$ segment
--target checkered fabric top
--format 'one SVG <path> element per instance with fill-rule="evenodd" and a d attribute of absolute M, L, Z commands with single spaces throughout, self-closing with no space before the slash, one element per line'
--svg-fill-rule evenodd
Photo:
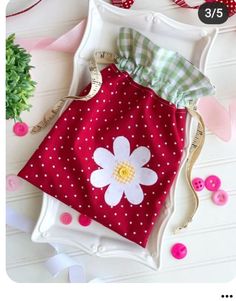
<path fill-rule="evenodd" d="M 118 39 L 118 50 L 117 67 L 123 71 L 127 71 L 136 82 L 146 87 L 149 87 L 155 91 L 160 97 L 173 103 L 179 108 L 188 107 L 196 102 L 200 97 L 215 94 L 215 89 L 207 77 L 203 74 L 191 63 L 182 56 L 176 52 L 159 47 L 146 37 L 133 29 L 129 28 L 121 28 Z"/>

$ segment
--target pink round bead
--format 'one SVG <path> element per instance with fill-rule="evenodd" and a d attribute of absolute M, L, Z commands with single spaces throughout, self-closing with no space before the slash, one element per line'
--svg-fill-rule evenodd
<path fill-rule="evenodd" d="M 29 128 L 27 124 L 23 122 L 16 122 L 13 127 L 13 132 L 18 136 L 25 136 L 28 132 Z"/>
<path fill-rule="evenodd" d="M 185 245 L 180 243 L 177 243 L 173 245 L 171 249 L 171 253 L 173 257 L 179 260 L 184 258 L 185 256 L 186 258 L 187 253 L 187 249 Z"/>
<path fill-rule="evenodd" d="M 79 224 L 85 227 L 90 225 L 92 221 L 91 218 L 88 217 L 88 216 L 80 214 L 79 218 L 78 219 Z"/>
<path fill-rule="evenodd" d="M 70 213 L 66 212 L 65 212 L 60 215 L 60 219 L 61 223 L 65 225 L 69 225 L 72 221 L 72 215 Z"/>
<path fill-rule="evenodd" d="M 212 196 L 212 200 L 216 205 L 221 206 L 225 205 L 228 201 L 228 193 L 226 191 L 222 190 L 218 190 L 214 192 L 213 192 Z"/>
<path fill-rule="evenodd" d="M 7 175 L 6 178 L 6 190 L 12 192 L 16 191 L 20 188 L 21 188 L 23 184 L 22 180 L 18 176 L 11 174 L 12 175 Z"/>

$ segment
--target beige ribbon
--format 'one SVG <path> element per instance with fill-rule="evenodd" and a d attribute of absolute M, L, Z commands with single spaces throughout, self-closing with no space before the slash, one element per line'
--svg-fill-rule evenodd
<path fill-rule="evenodd" d="M 196 118 L 198 120 L 198 124 L 197 131 L 191 145 L 189 150 L 189 154 L 187 159 L 186 164 L 185 174 L 186 180 L 191 191 L 194 203 L 194 208 L 190 216 L 185 223 L 181 226 L 175 229 L 174 233 L 176 234 L 177 233 L 188 226 L 192 221 L 194 217 L 199 206 L 199 199 L 197 194 L 192 184 L 191 177 L 193 167 L 199 156 L 203 147 L 205 139 L 205 127 L 204 122 L 201 116 L 196 110 L 196 108 L 188 108 L 188 111 L 192 117 Z"/>
<path fill-rule="evenodd" d="M 102 76 L 100 72 L 97 64 L 110 64 L 115 62 L 116 57 L 113 53 L 102 51 L 96 51 L 92 57 L 89 62 L 89 69 L 91 76 L 91 88 L 88 94 L 84 96 L 68 96 L 64 97 L 58 101 L 55 105 L 46 112 L 42 120 L 36 125 L 32 128 L 31 133 L 34 134 L 40 132 L 43 128 L 47 127 L 60 111 L 64 105 L 68 100 L 76 100 L 87 101 L 95 96 L 99 91 L 101 87 L 102 83 Z"/>

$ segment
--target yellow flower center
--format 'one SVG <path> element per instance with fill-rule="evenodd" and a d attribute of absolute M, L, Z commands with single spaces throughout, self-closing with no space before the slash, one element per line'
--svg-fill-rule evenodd
<path fill-rule="evenodd" d="M 124 184 L 128 183 L 132 181 L 135 175 L 135 171 L 134 167 L 127 162 L 121 162 L 117 164 L 114 170 L 113 175 L 116 180 L 121 183 Z"/>

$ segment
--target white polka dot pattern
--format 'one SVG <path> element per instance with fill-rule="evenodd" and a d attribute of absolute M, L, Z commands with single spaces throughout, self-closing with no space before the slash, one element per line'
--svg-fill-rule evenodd
<path fill-rule="evenodd" d="M 83 214 L 93 219 L 130 240 L 144 247 L 147 243 L 148 238 L 169 192 L 172 183 L 177 173 L 182 155 L 184 144 L 186 113 L 186 109 L 178 109 L 173 105 L 157 96 L 150 88 L 145 88 L 135 83 L 127 73 L 119 71 L 114 64 L 102 70 L 103 84 L 98 94 L 87 102 L 74 101 L 58 120 L 50 132 L 18 175 L 24 179 Z M 132 205 L 127 199 L 125 194 L 120 192 L 118 203 L 111 208 L 104 200 L 104 195 L 109 193 L 109 186 L 93 187 L 90 181 L 91 174 L 96 170 L 101 171 L 101 167 L 94 162 L 94 151 L 100 147 L 107 151 L 106 164 L 109 164 L 109 153 L 114 153 L 113 144 L 118 136 L 124 136 L 129 140 L 130 153 L 141 147 L 145 147 L 150 154 L 150 160 L 145 161 L 143 166 L 145 170 L 153 170 L 158 177 L 158 181 L 154 181 L 153 185 L 147 186 L 140 184 L 143 194 L 143 203 L 135 202 L 136 195 L 131 193 L 127 197 L 133 200 Z M 132 169 L 122 170 L 124 174 Z M 89 86 L 81 94 L 85 95 Z M 117 196 L 112 194 L 115 203 Z M 143 175 L 148 178 L 148 173 Z M 144 178 L 143 183 L 148 183 Z M 123 155 L 126 149 L 122 149 Z"/>

